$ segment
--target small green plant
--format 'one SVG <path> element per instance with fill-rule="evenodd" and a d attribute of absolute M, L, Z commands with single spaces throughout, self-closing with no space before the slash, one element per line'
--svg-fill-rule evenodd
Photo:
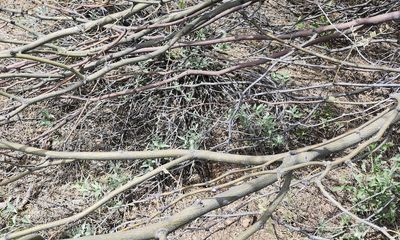
<path fill-rule="evenodd" d="M 286 112 L 289 113 L 289 117 L 292 119 L 298 120 L 299 119 L 303 117 L 303 113 L 299 110 L 297 106 L 295 106 L 291 107 L 288 111 L 287 109 Z"/>
<path fill-rule="evenodd" d="M 324 129 L 327 125 L 326 123 L 331 120 L 337 116 L 336 112 L 336 108 L 334 104 L 330 103 L 327 103 L 322 106 L 316 111 L 313 114 L 316 120 L 322 123 L 323 123 L 322 126 Z"/>
<path fill-rule="evenodd" d="M 5 216 L 9 215 L 12 215 L 17 213 L 18 212 L 16 207 L 10 202 L 7 202 L 6 207 L 2 212 L 2 214 L 7 215 Z"/>
<path fill-rule="evenodd" d="M 271 72 L 270 77 L 271 75 L 272 80 L 278 83 L 283 85 L 287 83 L 290 79 L 290 74 L 286 72 Z"/>
<path fill-rule="evenodd" d="M 171 60 L 179 60 L 183 58 L 187 55 L 187 51 L 184 49 L 180 48 L 176 48 L 174 49 L 170 49 L 167 53 L 168 58 Z"/>
<path fill-rule="evenodd" d="M 326 16 L 322 15 L 324 16 L 320 16 L 319 21 L 320 25 L 328 25 L 329 23 L 329 22 Z"/>
<path fill-rule="evenodd" d="M 6 225 L 8 227 L 12 228 L 29 225 L 31 224 L 30 217 L 29 215 L 21 215 L 18 210 L 16 206 L 10 201 L 7 201 L 6 205 L 4 209 L 0 209 L 0 217 Z M 0 229 L 0 233 L 4 233 L 2 229 Z"/>
<path fill-rule="evenodd" d="M 156 136 L 152 141 L 152 142 L 149 147 L 151 151 L 152 150 L 160 150 L 165 149 L 170 147 L 171 146 L 167 144 L 158 136 Z M 141 165 L 140 168 L 143 169 L 144 172 L 148 172 L 153 170 L 157 167 L 158 163 L 158 160 L 156 159 L 147 159 L 143 160 Z"/>
<path fill-rule="evenodd" d="M 184 0 L 179 0 L 178 2 L 178 6 L 180 9 L 184 9 L 186 6 L 186 1 Z"/>
<path fill-rule="evenodd" d="M 193 48 L 191 52 L 187 56 L 184 66 L 187 68 L 196 69 L 204 69 L 209 67 L 213 60 L 203 55 L 198 48 Z"/>
<path fill-rule="evenodd" d="M 178 138 L 182 140 L 182 147 L 186 149 L 198 149 L 200 146 L 200 144 L 202 137 L 201 133 L 198 132 L 198 124 L 196 124 L 190 128 L 186 133 L 184 136 L 178 136 Z"/>
<path fill-rule="evenodd" d="M 306 26 L 304 22 L 300 22 L 296 24 L 295 27 L 297 30 L 302 30 L 306 28 Z"/>
<path fill-rule="evenodd" d="M 85 222 L 79 226 L 76 227 L 72 229 L 68 235 L 70 236 L 68 237 L 76 238 L 84 236 L 88 236 L 96 234 L 95 233 L 95 231 L 91 225 L 91 224 Z"/>
<path fill-rule="evenodd" d="M 285 142 L 285 140 L 283 136 L 279 134 L 275 134 L 272 139 L 272 145 L 275 146 L 282 146 Z"/>
<path fill-rule="evenodd" d="M 162 141 L 160 137 L 156 136 L 152 141 L 152 143 L 150 147 L 151 150 L 159 150 L 169 148 L 170 146 Z"/>
<path fill-rule="evenodd" d="M 40 114 L 41 116 L 40 125 L 45 126 L 51 127 L 52 126 L 55 119 L 55 116 L 51 114 L 50 114 L 48 110 L 43 110 L 43 112 L 42 110 Z"/>
<path fill-rule="evenodd" d="M 139 61 L 137 64 L 141 70 L 146 71 L 148 70 L 151 63 L 151 60 L 147 60 L 143 61 Z M 170 50 L 169 52 L 173 50 L 175 49 Z"/>
<path fill-rule="evenodd" d="M 319 27 L 321 26 L 328 25 L 329 23 L 328 19 L 323 15 L 324 16 L 320 16 L 316 21 L 310 22 L 306 22 L 302 21 L 297 23 L 295 26 L 296 29 L 299 30 L 314 28 L 314 29 Z M 298 21 L 302 19 L 299 16 Z"/>
<path fill-rule="evenodd" d="M 121 186 L 126 183 L 129 179 L 127 175 L 116 173 L 115 173 L 108 176 L 107 183 L 109 188 L 114 189 Z"/>
<path fill-rule="evenodd" d="M 299 127 L 295 128 L 294 134 L 296 137 L 296 138 L 300 139 L 304 139 L 309 136 L 309 129 L 303 126 L 297 126 Z"/>
<path fill-rule="evenodd" d="M 216 44 L 214 47 L 214 49 L 218 50 L 222 52 L 224 52 L 230 49 L 231 49 L 231 45 L 227 43 L 218 43 L 220 44 Z"/>
<path fill-rule="evenodd" d="M 354 175 L 355 185 L 351 186 L 343 186 L 336 188 L 345 191 L 350 192 L 352 196 L 351 200 L 355 206 L 356 213 L 366 217 L 374 215 L 374 219 L 381 224 L 395 224 L 398 219 L 398 214 L 400 210 L 400 200 L 399 196 L 400 188 L 400 155 L 397 156 L 389 160 L 384 160 L 384 153 L 394 145 L 391 143 L 386 143 L 378 150 L 376 150 L 376 144 L 369 145 L 369 150 L 371 151 L 375 149 L 375 153 L 371 154 L 368 160 L 361 163 L 361 173 Z"/>
<path fill-rule="evenodd" d="M 236 118 L 246 129 L 254 134 L 261 135 L 271 140 L 270 141 L 272 146 L 279 146 L 283 144 L 284 140 L 283 136 L 277 133 L 278 128 L 274 116 L 269 113 L 263 104 L 256 104 L 252 106 L 246 103 L 244 103 L 239 110 L 237 114 Z"/>
<path fill-rule="evenodd" d="M 348 215 L 341 215 L 340 218 L 340 222 L 342 226 L 346 226 L 350 224 L 351 224 L 352 220 L 352 218 Z"/>
<path fill-rule="evenodd" d="M 328 19 L 323 15 L 324 16 L 320 16 L 320 18 L 316 21 L 311 23 L 311 27 L 313 28 L 317 28 L 321 26 L 328 25 L 329 23 Z"/>
<path fill-rule="evenodd" d="M 5 209 L 1 211 L 1 215 L 0 215 L 2 219 L 6 220 L 7 218 L 8 222 L 8 225 L 12 226 L 16 226 L 17 224 L 18 211 L 16 207 L 10 202 L 7 202 Z"/>
<path fill-rule="evenodd" d="M 365 239 L 367 232 L 368 234 L 368 229 L 363 225 L 357 225 L 356 227 L 351 230 L 351 232 L 344 234 L 341 239 L 346 240 L 361 240 Z"/>
<path fill-rule="evenodd" d="M 199 29 L 197 32 L 196 30 L 196 34 L 195 36 L 196 40 L 206 40 L 207 38 L 206 33 L 206 29 L 204 28 Z"/>
<path fill-rule="evenodd" d="M 95 181 L 92 182 L 87 179 L 82 180 L 84 181 L 79 181 L 74 185 L 75 189 L 76 189 L 84 195 L 94 197 L 95 199 L 99 199 L 103 194 L 104 190 L 104 188 L 99 182 Z"/>
<path fill-rule="evenodd" d="M 153 159 L 147 159 L 143 161 L 141 166 L 139 167 L 142 168 L 144 172 L 149 172 L 155 169 L 157 165 L 157 160 Z"/>
<path fill-rule="evenodd" d="M 168 51 L 166 56 L 172 61 L 180 60 L 184 62 L 180 66 L 185 69 L 191 68 L 189 69 L 203 69 L 208 67 L 213 63 L 213 59 L 210 58 L 204 55 L 201 48 L 197 47 L 193 47 L 189 49 L 182 49 L 180 48 L 172 49 Z M 204 38 L 200 36 L 199 36 L 198 38 Z"/>
<path fill-rule="evenodd" d="M 107 185 L 104 187 L 108 189 L 106 190 L 112 190 L 126 183 L 130 178 L 129 179 L 129 174 L 125 173 L 124 172 L 124 166 L 123 168 L 121 162 L 117 161 L 115 162 L 110 162 L 109 169 L 109 174 L 105 175 L 103 179 L 99 181 Z"/>

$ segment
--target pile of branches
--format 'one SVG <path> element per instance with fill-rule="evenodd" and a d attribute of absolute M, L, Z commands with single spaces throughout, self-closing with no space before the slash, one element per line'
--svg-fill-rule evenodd
<path fill-rule="evenodd" d="M 396 1 L 354 4 L 339 2 L 334 6 L 317 2 L 313 5 L 297 1 L 278 3 L 255 0 L 159 1 L 141 0 L 100 3 L 35 3 L 30 7 L 13 8 L 1 6 L 0 29 L 8 29 L 0 40 L 0 86 L 1 164 L 5 166 L 0 186 L 8 186 L 8 193 L 16 183 L 30 184 L 32 174 L 38 174 L 56 166 L 71 169 L 65 166 L 84 167 L 83 163 L 124 161 L 127 168 L 134 168 L 132 178 L 108 193 L 88 207 L 67 217 L 22 229 L 4 232 L 2 239 L 43 239 L 48 229 L 59 228 L 83 219 L 120 195 L 129 192 L 131 201 L 143 195 L 152 196 L 151 182 L 164 182 L 164 189 L 183 173 L 182 187 L 171 191 L 160 192 L 157 196 L 176 196 L 147 221 L 130 230 L 111 232 L 79 239 L 162 239 L 202 216 L 275 184 L 281 186 L 270 206 L 257 215 L 257 220 L 236 237 L 245 240 L 264 226 L 291 188 L 295 173 L 307 169 L 318 169 L 311 180 L 332 204 L 358 222 L 366 225 L 383 236 L 393 240 L 396 236 L 387 229 L 354 214 L 337 201 L 324 184 L 325 177 L 333 170 L 352 160 L 381 139 L 400 118 L 399 78 L 400 74 L 398 27 L 400 2 Z M 207 198 L 194 201 L 190 206 L 174 210 L 176 203 L 193 195 L 205 192 L 210 194 Z M 279 17 L 266 16 L 267 10 L 285 8 L 291 16 L 284 24 Z M 301 81 L 301 74 L 311 70 L 322 73 Z M 187 182 L 194 170 L 201 176 L 192 186 Z M 329 107 L 335 113 L 327 119 L 320 119 Z M 29 190 L 20 207 L 24 207 L 33 193 Z M 300 129 L 309 131 L 300 137 L 294 134 Z M 214 174 L 216 166 L 222 167 L 226 172 Z M 293 74 L 292 80 L 281 70 L 286 69 Z M 344 123 L 339 129 L 334 124 L 339 121 Z M 31 133 L 34 128 L 42 128 L 38 133 Z M 171 216 L 154 219 L 162 214 Z"/>

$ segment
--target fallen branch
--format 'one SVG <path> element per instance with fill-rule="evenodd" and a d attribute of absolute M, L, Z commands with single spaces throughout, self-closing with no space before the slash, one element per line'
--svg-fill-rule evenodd
<path fill-rule="evenodd" d="M 400 106 L 399 102 L 396 108 L 383 114 L 379 117 L 373 119 L 356 129 L 332 140 L 309 147 L 286 153 L 264 157 L 252 157 L 259 159 L 267 159 L 275 161 L 282 158 L 281 164 L 277 169 L 277 174 L 268 174 L 234 187 L 213 197 L 196 202 L 191 206 L 163 221 L 135 230 L 79 238 L 84 240 L 95 239 L 150 239 L 159 235 L 160 231 L 169 233 L 197 218 L 211 211 L 227 205 L 249 194 L 260 190 L 272 184 L 285 174 L 285 169 L 293 170 L 293 167 L 300 164 L 306 166 L 311 161 L 348 148 L 371 137 L 377 132 L 382 133 L 382 126 L 388 126 L 396 122 L 400 119 L 399 110 Z M 80 219 L 93 211 L 120 193 L 150 178 L 161 172 L 187 160 L 192 159 L 199 158 L 195 151 L 181 150 L 171 150 L 148 152 L 97 153 L 83 152 L 54 152 L 25 146 L 20 144 L 12 143 L 2 140 L 0 148 L 6 149 L 10 149 L 40 156 L 44 156 L 60 158 L 103 159 L 106 157 L 117 159 L 126 159 L 152 157 L 171 157 L 180 155 L 183 156 L 146 174 L 138 178 L 111 192 L 98 202 L 93 205 L 82 212 L 73 216 L 50 223 L 41 225 L 18 232 L 7 234 L 3 239 L 10 239 L 19 237 L 64 224 Z M 208 153 L 216 160 L 227 158 L 231 154 L 214 153 L 201 151 L 197 151 L 198 154 L 203 153 Z M 397 101 L 400 97 L 397 94 L 393 96 Z M 203 160 L 210 160 L 204 156 L 203 154 Z"/>

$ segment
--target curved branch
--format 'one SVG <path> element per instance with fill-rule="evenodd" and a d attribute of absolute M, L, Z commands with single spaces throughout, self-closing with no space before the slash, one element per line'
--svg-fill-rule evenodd
<path fill-rule="evenodd" d="M 160 230 L 165 230 L 171 232 L 199 217 L 211 211 L 227 205 L 249 194 L 260 190 L 274 183 L 280 177 L 279 174 L 268 174 L 234 187 L 213 197 L 197 201 L 191 206 L 171 216 L 165 220 L 138 229 L 122 232 L 113 233 L 101 235 L 83 237 L 78 239 L 84 240 L 105 239 L 127 239 L 131 240 L 140 239 L 150 239 L 155 237 Z M 362 141 L 372 136 L 380 130 L 382 125 L 388 122 L 393 123 L 397 122 L 400 118 L 398 109 L 396 108 L 388 112 L 381 117 L 371 122 L 366 126 L 359 130 L 320 147 L 314 148 L 307 151 L 287 156 L 281 164 L 280 169 L 289 167 L 301 163 L 306 163 L 314 160 L 345 149 Z"/>
<path fill-rule="evenodd" d="M 192 150 L 174 149 L 166 150 L 144 151 L 109 152 L 67 152 L 53 151 L 32 147 L 22 144 L 6 141 L 8 140 L 0 140 L 0 149 L 7 149 L 43 157 L 46 157 L 50 159 L 65 159 L 88 160 L 130 160 L 141 159 L 164 158 L 170 158 L 181 157 L 187 155 L 193 155 L 194 158 L 199 159 L 236 164 L 255 165 L 263 164 L 263 163 L 280 159 L 287 155 L 286 153 L 266 156 L 256 156 L 233 154 L 215 152 L 203 150 Z"/>

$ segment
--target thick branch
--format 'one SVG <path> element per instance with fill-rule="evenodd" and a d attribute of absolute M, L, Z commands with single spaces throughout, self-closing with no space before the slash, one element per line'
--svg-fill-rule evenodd
<path fill-rule="evenodd" d="M 113 233 L 103 235 L 91 236 L 79 238 L 83 240 L 106 239 L 134 240 L 137 239 L 150 239 L 155 237 L 159 231 L 163 231 L 172 232 L 177 229 L 199 217 L 211 211 L 227 205 L 247 195 L 260 190 L 274 183 L 280 177 L 276 174 L 268 174 L 230 189 L 211 198 L 197 201 L 191 206 L 175 214 L 163 221 L 141 228 L 129 231 Z M 287 156 L 279 168 L 286 168 L 301 163 L 309 162 L 336 152 L 341 151 L 358 143 L 372 136 L 380 130 L 381 126 L 385 124 L 388 120 L 392 119 L 391 123 L 397 122 L 400 118 L 398 113 L 398 109 L 394 109 L 385 114 L 381 117 L 364 126 L 351 134 L 347 134 L 343 138 L 339 138 L 335 141 L 317 148 L 310 149 L 309 151 Z"/>

